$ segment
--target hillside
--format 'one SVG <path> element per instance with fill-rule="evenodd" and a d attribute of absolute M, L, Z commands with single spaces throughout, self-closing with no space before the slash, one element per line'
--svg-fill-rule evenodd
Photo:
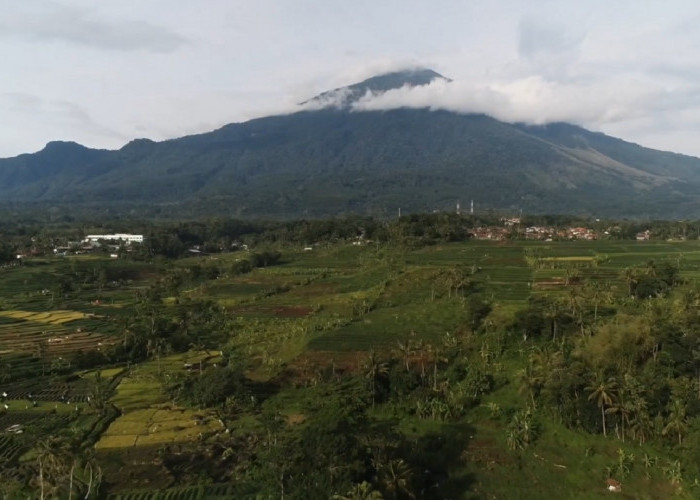
<path fill-rule="evenodd" d="M 163 204 L 174 213 L 181 209 L 249 217 L 264 216 L 283 217 L 306 216 L 318 217 L 353 212 L 382 216 L 395 213 L 400 206 L 404 211 L 452 210 L 458 201 L 465 207 L 472 198 L 478 210 L 574 213 L 608 216 L 646 216 L 662 218 L 700 216 L 700 205 L 694 195 L 700 185 L 700 159 L 653 150 L 565 123 L 537 126 L 504 123 L 487 116 L 420 109 L 356 112 L 349 107 L 353 99 L 405 85 L 422 85 L 441 77 L 436 72 L 411 72 L 386 75 L 330 92 L 314 99 L 342 104 L 228 125 L 212 132 L 161 142 L 138 139 L 115 151 L 92 150 L 74 143 L 50 143 L 41 152 L 0 160 L 0 200 L 7 202 L 28 202 L 112 205 Z"/>

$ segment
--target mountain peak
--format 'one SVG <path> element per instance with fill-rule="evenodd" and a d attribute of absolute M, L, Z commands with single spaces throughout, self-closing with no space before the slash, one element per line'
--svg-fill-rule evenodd
<path fill-rule="evenodd" d="M 411 68 L 377 75 L 356 83 L 324 92 L 300 104 L 304 106 L 309 105 L 323 108 L 332 107 L 347 109 L 368 93 L 375 94 L 381 94 L 390 90 L 397 89 L 407 86 L 412 87 L 427 85 L 437 80 L 451 81 L 449 79 L 430 69 L 424 68 Z"/>
<path fill-rule="evenodd" d="M 82 150 L 87 149 L 86 147 L 73 141 L 49 141 L 45 146 L 42 151 L 54 152 L 59 151 L 69 151 Z"/>

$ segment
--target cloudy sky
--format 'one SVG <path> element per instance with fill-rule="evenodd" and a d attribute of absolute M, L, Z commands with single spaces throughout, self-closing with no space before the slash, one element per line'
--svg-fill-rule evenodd
<path fill-rule="evenodd" d="M 328 0 L 34 0 L 30 1 L 0 0 L 0 158 L 36 151 L 52 140 L 72 140 L 91 147 L 117 149 L 133 138 L 165 139 L 214 129 L 224 124 L 296 109 L 297 104 L 325 90 L 353 83 L 376 74 L 408 67 L 429 67 L 454 80 L 412 90 L 404 89 L 362 102 L 365 109 L 405 106 L 428 106 L 466 112 L 485 112 L 503 120 L 535 122 L 568 121 L 651 147 L 700 156 L 700 3 L 693 1 L 441 0 L 355 0 L 351 2 Z"/>

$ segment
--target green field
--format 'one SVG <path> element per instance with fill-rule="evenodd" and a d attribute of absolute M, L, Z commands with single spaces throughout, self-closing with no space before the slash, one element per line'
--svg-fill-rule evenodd
<path fill-rule="evenodd" d="M 86 488 L 87 463 L 103 472 L 100 495 L 113 499 L 265 498 L 278 496 L 281 486 L 299 492 L 293 482 L 313 449 L 330 471 L 327 477 L 363 477 L 386 496 L 400 498 L 595 498 L 607 496 L 606 479 L 620 477 L 627 498 L 696 498 L 700 476 L 693 446 L 700 442 L 700 407 L 695 368 L 685 343 L 694 334 L 695 291 L 700 279 L 700 243 L 696 241 L 603 241 L 591 242 L 469 241 L 421 246 L 327 244 L 306 251 L 282 247 L 279 262 L 238 272 L 237 264 L 252 253 L 243 251 L 176 260 L 145 262 L 81 256 L 38 259 L 4 272 L 0 285 L 0 388 L 8 393 L 0 415 L 0 464 L 15 478 L 23 466 L 36 467 L 45 442 L 56 436 L 85 442 L 91 458 L 80 463 L 79 487 Z M 597 404 L 589 394 L 597 370 L 614 379 L 618 393 L 631 376 L 649 387 L 645 402 L 652 423 L 642 445 L 630 433 L 633 410 Z M 410 471 L 411 494 L 390 483 L 382 460 Z M 367 473 L 349 473 L 325 442 L 354 455 Z M 681 437 L 668 430 L 674 399 L 686 401 Z M 530 441 L 513 443 L 512 431 L 526 419 Z M 629 293 L 642 283 L 659 287 L 658 295 Z M 668 267 L 678 273 L 670 285 L 658 284 Z M 601 415 L 611 422 L 605 437 L 599 427 Z M 20 435 L 5 430 L 12 425 L 24 426 Z M 315 430 L 325 441 L 315 443 Z"/>

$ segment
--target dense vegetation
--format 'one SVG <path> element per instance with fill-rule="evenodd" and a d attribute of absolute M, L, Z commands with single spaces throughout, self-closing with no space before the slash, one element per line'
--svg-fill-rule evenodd
<path fill-rule="evenodd" d="M 0 491 L 7 496 L 142 498 L 369 498 L 594 497 L 607 495 L 607 479 L 621 482 L 624 493 L 637 498 L 694 498 L 698 495 L 700 424 L 700 244 L 695 240 L 637 242 L 622 237 L 650 227 L 659 234 L 683 237 L 696 229 L 692 222 L 645 226 L 600 221 L 601 228 L 618 227 L 605 241 L 519 241 L 474 241 L 470 227 L 490 221 L 434 213 L 385 223 L 368 219 L 258 223 L 223 220 L 152 226 L 144 246 L 88 254 L 42 255 L 43 245 L 64 244 L 75 230 L 59 224 L 43 230 L 8 224 L 5 241 L 12 254 L 34 248 L 36 254 L 0 268 L 0 394 L 5 393 L 0 410 Z M 541 219 L 530 223 L 572 223 L 565 219 Z"/>

